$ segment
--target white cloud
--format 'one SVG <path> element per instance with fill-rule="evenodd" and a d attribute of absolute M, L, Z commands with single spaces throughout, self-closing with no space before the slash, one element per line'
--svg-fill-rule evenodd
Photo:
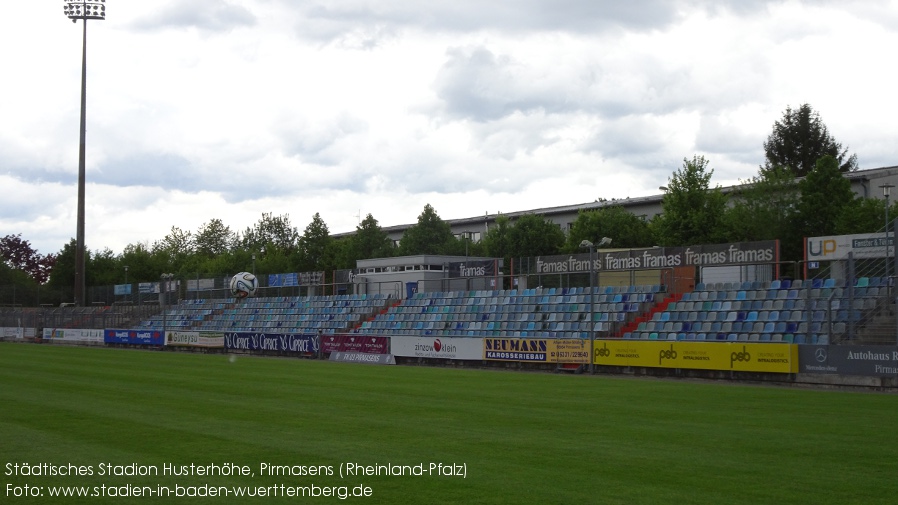
<path fill-rule="evenodd" d="M 255 17 L 248 9 L 237 3 L 224 0 L 192 0 L 188 2 L 174 0 L 164 3 L 155 2 L 154 9 L 131 23 L 132 27 L 139 30 L 153 30 L 169 28 L 196 28 L 202 30 L 215 32 L 228 31 L 240 27 L 252 26 L 256 21 Z"/>
<path fill-rule="evenodd" d="M 898 127 L 891 120 L 892 74 L 882 52 L 898 42 L 897 2 L 770 2 L 525 0 L 517 3 L 370 1 L 205 0 L 197 2 L 113 2 L 106 21 L 88 23 L 88 247 L 120 252 L 126 244 L 159 240 L 174 226 L 193 231 L 213 217 L 240 232 L 266 213 L 288 214 L 301 230 L 318 211 L 333 233 L 350 231 L 369 212 L 384 226 L 414 222 L 427 202 L 446 219 L 652 194 L 685 159 L 701 153 L 710 159 L 715 183 L 726 184 L 752 177 L 763 160 L 762 143 L 787 105 L 812 104 L 838 141 L 857 153 L 862 168 L 896 165 Z M 0 182 L 16 194 L 0 203 L 0 228 L 21 234 L 43 253 L 59 251 L 74 234 L 82 26 L 69 23 L 54 3 L 13 2 L 8 15 L 19 21 L 0 32 L 7 72 L 0 81 Z"/>

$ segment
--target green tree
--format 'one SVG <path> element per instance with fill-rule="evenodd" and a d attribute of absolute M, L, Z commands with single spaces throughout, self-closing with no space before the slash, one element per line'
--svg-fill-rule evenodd
<path fill-rule="evenodd" d="M 12 285 L 15 281 L 15 274 L 14 269 L 10 267 L 4 262 L 0 262 L 0 286 Z"/>
<path fill-rule="evenodd" d="M 431 204 L 426 204 L 416 223 L 406 230 L 400 242 L 399 251 L 400 255 L 441 254 L 453 254 L 458 242 L 454 236 L 448 223 L 442 220 Z"/>
<path fill-rule="evenodd" d="M 535 214 L 525 214 L 515 220 L 509 234 L 510 249 L 516 257 L 529 257 L 556 254 L 560 252 L 565 242 L 565 234 L 558 225 L 541 215 Z"/>
<path fill-rule="evenodd" d="M 128 279 L 129 283 L 144 282 L 150 282 L 158 280 L 159 276 L 163 271 L 161 261 L 155 257 L 146 243 L 137 243 L 133 244 L 128 244 L 124 249 L 120 257 L 120 265 L 123 271 L 126 265 L 128 268 Z"/>
<path fill-rule="evenodd" d="M 788 168 L 776 167 L 762 172 L 744 183 L 735 191 L 739 198 L 734 198 L 732 207 L 727 210 L 725 218 L 729 241 L 749 241 L 779 239 L 791 234 L 794 227 L 796 206 L 800 195 L 795 177 Z"/>
<path fill-rule="evenodd" d="M 726 197 L 718 188 L 710 189 L 710 182 L 713 172 L 708 166 L 708 161 L 702 156 L 695 155 L 692 160 L 685 159 L 682 167 L 672 174 L 668 182 L 667 191 L 662 200 L 663 213 L 655 218 L 652 223 L 660 246 L 680 246 L 720 242 L 726 233 L 722 226 L 724 213 L 727 203 Z"/>
<path fill-rule="evenodd" d="M 160 272 L 176 272 L 185 266 L 187 259 L 194 254 L 194 240 L 191 232 L 183 230 L 173 225 L 170 232 L 162 239 L 154 243 L 152 247 L 152 254 L 157 258 L 156 265 L 160 270 Z"/>
<path fill-rule="evenodd" d="M 476 232 L 469 231 L 465 231 L 457 235 L 455 247 L 452 249 L 451 254 L 469 256 L 482 256 L 486 250 L 482 240 L 476 240 Z"/>
<path fill-rule="evenodd" d="M 118 268 L 119 260 L 111 249 L 105 247 L 103 250 L 93 252 L 90 256 L 90 262 L 86 264 L 86 280 L 88 286 L 105 286 L 112 285 L 123 282 L 124 271 Z"/>
<path fill-rule="evenodd" d="M 837 230 L 836 225 L 844 210 L 851 205 L 854 199 L 850 181 L 844 176 L 840 170 L 838 161 L 835 157 L 827 155 L 820 159 L 813 170 L 797 184 L 801 193 L 797 208 L 797 220 L 805 236 L 823 236 L 836 234 Z"/>
<path fill-rule="evenodd" d="M 486 233 L 482 241 L 485 254 L 492 257 L 510 259 L 513 254 L 510 234 L 513 226 L 511 221 L 506 215 L 498 215 L 494 224 Z"/>
<path fill-rule="evenodd" d="M 837 165 L 842 172 L 852 171 L 858 168 L 856 154 L 848 155 L 848 150 L 835 140 L 821 119 L 819 113 L 813 110 L 810 105 L 804 104 L 794 111 L 788 107 L 784 113 L 782 119 L 774 123 L 773 130 L 764 143 L 764 147 L 766 162 L 764 171 L 776 167 L 788 167 L 798 177 L 806 176 L 813 170 L 818 160 L 824 156 L 831 156 L 837 160 Z"/>
<path fill-rule="evenodd" d="M 243 248 L 252 252 L 260 252 L 264 249 L 270 253 L 275 249 L 287 255 L 291 254 L 296 248 L 299 242 L 299 234 L 296 228 L 292 226 L 288 215 L 276 216 L 270 213 L 263 213 L 262 218 L 250 228 L 245 229 L 241 242 Z"/>
<path fill-rule="evenodd" d="M 77 245 L 76 239 L 72 238 L 56 255 L 57 260 L 51 271 L 47 285 L 60 293 L 60 299 L 67 302 L 72 301 L 74 294 L 75 268 L 75 252 Z M 90 257 L 91 253 L 89 249 L 85 248 L 85 265 L 90 264 Z"/>
<path fill-rule="evenodd" d="M 356 232 L 350 239 L 350 248 L 354 259 L 365 259 L 389 257 L 393 255 L 394 250 L 393 243 L 386 232 L 380 227 L 377 220 L 369 213 L 361 223 L 356 227 Z"/>
<path fill-rule="evenodd" d="M 803 235 L 796 218 L 797 206 L 800 195 L 795 177 L 788 168 L 776 167 L 769 170 L 763 170 L 756 176 L 742 184 L 735 192 L 737 196 L 732 199 L 733 205 L 725 211 L 723 222 L 726 229 L 726 240 L 734 242 L 769 240 L 780 240 L 783 259 L 795 261 L 801 259 L 803 252 L 801 243 Z"/>
<path fill-rule="evenodd" d="M 614 247 L 648 247 L 654 245 L 654 238 L 647 222 L 642 218 L 635 215 L 619 205 L 611 205 L 597 209 L 580 211 L 576 219 L 572 224 L 565 248 L 569 252 L 579 252 L 579 245 L 584 239 L 597 244 L 604 237 L 612 238 Z"/>
<path fill-rule="evenodd" d="M 211 258 L 226 253 L 235 248 L 237 241 L 236 234 L 218 218 L 213 218 L 208 222 L 203 224 L 196 233 L 194 241 L 196 253 L 201 256 L 207 258 Z"/>
<path fill-rule="evenodd" d="M 355 247 L 353 242 L 354 236 L 347 237 L 335 238 L 331 241 L 330 252 L 334 260 L 334 268 L 339 269 L 355 269 L 357 264 L 355 260 L 363 258 L 356 256 Z M 371 256 L 374 257 L 388 257 L 393 255 L 391 254 L 381 256 Z M 392 245 L 391 250 L 392 253 Z"/>
<path fill-rule="evenodd" d="M 251 252 L 239 249 L 212 258 L 206 259 L 198 263 L 196 269 L 196 273 L 207 275 L 212 275 L 228 277 L 242 271 L 252 271 L 252 265 Z M 262 273 L 281 273 L 276 270 L 269 269 L 268 265 L 257 265 L 257 272 L 259 276 L 265 275 Z"/>
<path fill-rule="evenodd" d="M 855 198 L 847 205 L 843 209 L 840 215 L 836 218 L 835 233 L 840 235 L 845 234 L 872 233 L 881 231 L 885 226 L 886 215 L 885 200 L 874 198 Z M 898 201 L 890 204 L 889 213 L 889 222 L 894 221 L 898 216 Z"/>
<path fill-rule="evenodd" d="M 24 270 L 11 268 L 0 260 L 0 304 L 7 305 L 34 305 L 41 302 L 39 298 L 40 287 L 33 277 L 29 273 Z"/>
<path fill-rule="evenodd" d="M 328 228 L 319 213 L 315 213 L 312 220 L 305 229 L 303 234 L 299 239 L 301 258 L 300 267 L 302 271 L 312 271 L 325 270 L 333 268 L 334 262 L 329 253 L 333 253 L 329 249 L 331 240 Z"/>

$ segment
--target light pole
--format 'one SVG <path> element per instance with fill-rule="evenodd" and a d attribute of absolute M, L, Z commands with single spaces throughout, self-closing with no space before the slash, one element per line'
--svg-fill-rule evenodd
<path fill-rule="evenodd" d="M 169 290 L 169 284 L 175 275 L 172 273 L 163 273 L 160 278 L 163 281 L 160 286 L 162 293 L 161 292 L 162 308 L 162 331 L 163 340 L 164 342 L 167 324 L 167 316 L 166 312 L 167 306 L 167 294 Z"/>
<path fill-rule="evenodd" d="M 885 275 L 887 283 L 887 290 L 891 292 L 891 282 L 889 264 L 889 254 L 890 250 L 889 243 L 889 204 L 890 190 L 895 186 L 891 184 L 887 183 L 879 186 L 882 190 L 885 201 L 885 245 L 886 249 L 885 260 Z"/>
<path fill-rule="evenodd" d="M 80 19 L 84 21 L 83 33 L 81 93 L 80 126 L 79 157 L 78 189 L 76 247 L 75 256 L 75 284 L 74 288 L 75 304 L 83 307 L 85 303 L 85 216 L 85 146 L 86 124 L 86 61 L 87 19 L 105 20 L 105 0 L 65 0 L 64 14 L 75 23 Z"/>
<path fill-rule="evenodd" d="M 590 285 L 589 299 L 590 303 L 588 328 L 590 340 L 589 351 L 589 369 L 590 373 L 594 373 L 594 344 L 595 340 L 594 323 L 595 314 L 594 305 L 594 293 L 595 289 L 594 282 L 594 275 L 595 267 L 594 258 L 595 246 L 591 241 L 583 239 L 580 244 L 580 248 L 587 248 L 589 251 L 589 287 Z"/>
<path fill-rule="evenodd" d="M 583 239 L 580 244 L 580 248 L 589 249 L 589 277 L 590 291 L 589 296 L 590 306 L 589 315 L 589 324 L 588 326 L 590 339 L 589 364 L 589 372 L 594 374 L 595 320 L 595 305 L 594 301 L 595 287 L 595 258 L 594 258 L 596 247 L 591 241 Z M 608 237 L 604 237 L 600 240 L 599 247 L 610 244 L 612 239 Z"/>
<path fill-rule="evenodd" d="M 126 293 L 129 304 L 131 300 L 131 293 L 130 286 L 128 283 L 128 275 L 129 267 L 128 265 L 124 265 Z"/>

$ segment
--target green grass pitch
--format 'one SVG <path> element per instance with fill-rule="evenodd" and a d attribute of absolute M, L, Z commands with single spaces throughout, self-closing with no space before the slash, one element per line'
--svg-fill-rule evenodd
<path fill-rule="evenodd" d="M 0 343 L 0 503 L 242 503 L 309 503 L 433 504 L 448 503 L 483 504 L 762 504 L 893 504 L 898 494 L 898 399 L 897 395 L 703 382 L 464 369 L 346 364 L 307 360 L 218 355 Z M 198 497 L 50 497 L 53 486 L 105 487 L 110 494 L 127 494 L 127 489 L 192 486 L 296 489 L 369 487 L 368 497 Z M 463 465 L 466 475 L 273 476 L 261 474 L 263 463 L 289 466 L 294 474 L 303 465 L 331 467 L 336 474 L 342 465 Z M 247 465 L 255 476 L 96 475 L 108 463 L 120 471 L 135 465 L 162 470 L 168 465 Z M 22 463 L 89 466 L 93 476 L 15 475 Z M 43 496 L 22 497 L 26 485 Z"/>

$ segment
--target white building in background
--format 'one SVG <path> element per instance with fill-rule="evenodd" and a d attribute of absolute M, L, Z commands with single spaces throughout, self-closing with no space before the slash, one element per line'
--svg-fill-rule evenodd
<path fill-rule="evenodd" d="M 479 242 L 494 223 L 499 215 L 503 215 L 513 220 L 517 217 L 529 214 L 541 215 L 559 225 L 565 232 L 569 231 L 580 210 L 595 210 L 611 206 L 621 206 L 637 216 L 649 220 L 662 211 L 661 204 L 664 194 L 650 196 L 607 200 L 563 206 L 490 214 L 458 219 L 443 219 L 449 225 L 454 235 L 461 237 L 467 235 L 472 243 Z M 844 175 L 851 181 L 851 188 L 858 197 L 883 199 L 881 185 L 888 184 L 898 186 L 898 166 L 887 167 L 850 172 Z M 394 242 L 398 243 L 405 231 L 416 223 L 385 226 L 381 227 Z M 720 187 L 724 194 L 736 195 L 742 185 Z M 332 235 L 336 237 L 353 235 L 354 232 Z M 893 199 L 898 199 L 898 188 L 896 189 Z"/>
<path fill-rule="evenodd" d="M 411 298 L 418 292 L 476 291 L 501 289 L 501 280 L 503 263 L 502 259 L 479 257 L 431 255 L 415 255 L 395 257 L 357 260 L 357 272 L 352 279 L 354 294 L 384 294 L 396 299 Z"/>

